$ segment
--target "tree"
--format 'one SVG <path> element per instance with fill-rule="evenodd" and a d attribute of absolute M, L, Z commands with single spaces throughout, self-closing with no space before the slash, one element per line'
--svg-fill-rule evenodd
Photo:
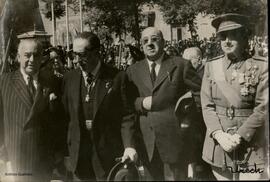
<path fill-rule="evenodd" d="M 140 36 L 140 26 L 139 28 L 140 19 L 141 5 L 146 3 L 150 3 L 152 1 L 150 0 L 112 0 L 85 0 L 85 7 L 91 9 L 87 9 L 87 11 L 92 10 L 96 7 L 95 12 L 97 9 L 100 11 L 98 17 L 92 18 L 92 20 L 95 19 L 98 24 L 103 26 L 107 26 L 110 31 L 115 33 L 120 36 L 127 33 L 131 33 L 134 38 L 139 42 Z"/>
<path fill-rule="evenodd" d="M 196 25 L 194 21 L 196 17 L 199 13 L 213 15 L 213 16 L 225 13 L 238 13 L 250 16 L 252 22 L 265 22 L 266 15 L 267 11 L 267 0 L 169 0 L 165 1 L 161 0 L 152 1 L 159 5 L 163 14 L 166 23 L 174 25 L 177 24 L 183 26 L 188 25 L 190 33 L 196 31 Z"/>
<path fill-rule="evenodd" d="M 52 20 L 51 3 L 53 1 L 54 1 L 54 12 L 55 18 L 60 18 L 64 16 L 65 14 L 65 6 L 64 4 L 65 0 L 41 0 L 42 1 L 46 3 L 44 12 L 43 12 L 46 18 L 50 19 L 51 20 Z M 71 8 L 74 8 L 78 7 L 78 1 L 76 0 L 68 0 L 68 2 Z"/>

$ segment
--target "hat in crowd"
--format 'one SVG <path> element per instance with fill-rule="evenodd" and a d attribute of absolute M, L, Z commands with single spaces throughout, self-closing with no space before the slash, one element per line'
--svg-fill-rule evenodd
<path fill-rule="evenodd" d="M 141 177 L 138 169 L 136 165 L 132 162 L 127 164 L 127 163 L 118 162 L 111 170 L 107 178 L 107 181 L 141 181 Z"/>
<path fill-rule="evenodd" d="M 44 31 L 40 31 L 34 30 L 35 31 L 31 31 L 23 33 L 17 36 L 17 38 L 21 40 L 24 39 L 39 38 L 43 39 L 47 39 L 51 37 L 51 35 Z"/>
<path fill-rule="evenodd" d="M 229 14 L 224 14 L 219 16 L 214 19 L 213 18 L 212 25 L 215 29 L 216 27 L 216 32 L 218 33 L 231 30 L 238 29 L 242 27 L 246 27 L 248 24 L 248 16 L 243 15 L 234 13 L 227 13 Z"/>

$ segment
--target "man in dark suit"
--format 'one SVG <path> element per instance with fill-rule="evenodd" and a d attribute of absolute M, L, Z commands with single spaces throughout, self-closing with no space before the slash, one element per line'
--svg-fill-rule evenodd
<path fill-rule="evenodd" d="M 88 32 L 83 32 L 74 39 L 73 45 L 74 57 L 80 64 L 80 68 L 71 71 L 64 76 L 63 85 L 63 101 L 66 113 L 68 124 L 68 130 L 67 141 L 69 154 L 66 160 L 66 164 L 69 171 L 73 173 L 73 180 L 105 180 L 111 168 L 116 164 L 115 158 L 121 157 L 124 151 L 123 159 L 130 158 L 132 161 L 136 159 L 136 152 L 133 148 L 131 137 L 132 135 L 131 124 L 122 122 L 123 110 L 123 102 L 121 97 L 122 93 L 122 74 L 117 74 L 117 70 L 107 66 L 102 62 L 99 51 L 100 49 L 100 43 L 99 39 L 95 34 Z M 125 147 L 125 153 L 123 147 Z"/>
<path fill-rule="evenodd" d="M 45 82 L 50 79 L 41 71 L 41 65 L 43 58 L 42 54 L 43 50 L 40 40 L 35 33 L 31 32 L 18 36 L 20 39 L 18 50 L 18 60 L 20 64 L 19 70 L 1 75 L 0 80 L 0 160 L 6 164 L 5 171 L 1 180 L 14 181 L 48 181 L 52 175 L 52 168 L 54 161 L 54 148 L 56 144 L 54 139 L 56 138 L 54 126 L 58 126 L 54 118 L 57 113 L 53 108 L 59 98 L 54 94 L 51 82 Z"/>
<path fill-rule="evenodd" d="M 164 51 L 165 40 L 163 38 L 162 32 L 153 27 L 147 27 L 142 33 L 142 42 L 144 53 L 147 58 L 130 66 L 127 70 L 127 86 L 126 93 L 129 101 L 127 107 L 128 111 L 133 109 L 139 117 L 139 123 L 148 156 L 148 160 L 145 164 L 151 175 L 153 180 L 184 180 L 186 176 L 186 170 L 187 164 L 185 153 L 184 134 L 181 130 L 179 122 L 175 114 L 175 108 L 177 100 L 186 92 L 187 86 L 185 83 L 183 76 L 183 71 L 187 61 L 178 57 L 169 57 Z M 131 118 L 125 117 L 128 121 Z"/>

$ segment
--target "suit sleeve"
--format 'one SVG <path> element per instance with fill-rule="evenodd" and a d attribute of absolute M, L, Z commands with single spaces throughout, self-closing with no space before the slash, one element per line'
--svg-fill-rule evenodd
<path fill-rule="evenodd" d="M 121 127 L 121 132 L 123 143 L 125 148 L 129 147 L 133 147 L 134 148 L 135 143 L 134 139 L 135 127 L 136 115 L 134 105 L 134 100 L 135 98 L 133 94 L 132 93 L 133 87 L 131 82 L 130 82 L 127 74 L 123 72 L 122 76 L 121 93 L 122 100 L 123 104 L 123 117 Z"/>
<path fill-rule="evenodd" d="M 127 85 L 126 94 L 128 98 L 129 102 L 129 109 L 133 110 L 134 113 L 141 114 L 143 115 L 147 113 L 143 106 L 143 101 L 145 97 L 140 97 L 139 92 L 137 88 L 133 82 L 132 80 L 132 76 L 131 69 L 127 69 L 126 74 L 126 80 L 125 84 Z"/>
<path fill-rule="evenodd" d="M 251 140 L 257 129 L 265 124 L 267 115 L 267 107 L 269 102 L 268 97 L 269 92 L 268 85 L 268 65 L 264 64 L 262 68 L 261 76 L 259 78 L 259 82 L 257 86 L 257 89 L 255 99 L 255 106 L 253 110 L 253 114 L 250 115 L 246 122 L 238 129 L 237 133 L 241 136 L 247 141 L 249 142 Z"/>
<path fill-rule="evenodd" d="M 203 78 L 201 90 L 201 99 L 202 109 L 204 121 L 206 125 L 207 129 L 207 133 L 211 136 L 212 136 L 212 133 L 217 130 L 222 130 L 222 126 L 221 126 L 219 118 L 215 110 L 215 103 L 213 102 L 211 90 L 211 84 L 213 81 L 211 78 L 210 72 L 209 71 L 210 63 L 206 63 L 204 76 Z"/>

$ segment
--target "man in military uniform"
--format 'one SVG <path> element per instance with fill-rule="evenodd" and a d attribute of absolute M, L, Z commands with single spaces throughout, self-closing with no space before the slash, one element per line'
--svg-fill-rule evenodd
<path fill-rule="evenodd" d="M 222 48 L 224 55 L 218 57 L 208 61 L 205 66 L 205 71 L 201 91 L 201 100 L 204 119 L 207 127 L 207 131 L 203 151 L 203 159 L 211 165 L 213 173 L 218 180 L 235 179 L 260 179 L 264 178 L 267 170 L 265 159 L 266 140 L 267 138 L 265 134 L 268 100 L 268 81 L 267 62 L 261 57 L 256 57 L 248 58 L 246 52 L 248 44 L 248 17 L 242 15 L 229 13 L 219 16 L 212 21 L 212 25 L 217 29 L 217 34 L 220 39 Z"/>

